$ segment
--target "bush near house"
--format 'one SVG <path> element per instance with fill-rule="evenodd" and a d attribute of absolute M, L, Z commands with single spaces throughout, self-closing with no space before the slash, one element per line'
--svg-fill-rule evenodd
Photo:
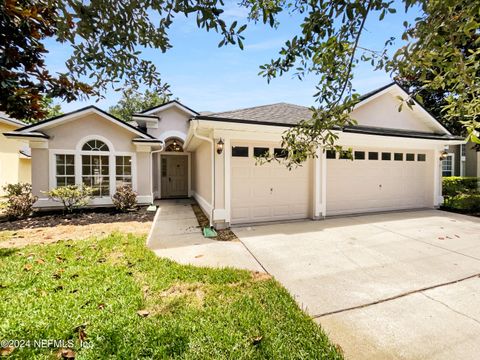
<path fill-rule="evenodd" d="M 70 213 L 74 210 L 80 207 L 87 205 L 90 198 L 94 190 L 85 186 L 69 185 L 55 188 L 47 192 L 45 192 L 48 197 L 54 201 L 62 203 L 66 212 Z"/>
<path fill-rule="evenodd" d="M 136 207 L 137 201 L 137 194 L 135 193 L 130 185 L 124 185 L 117 187 L 115 194 L 112 197 L 112 201 L 116 209 L 123 212 L 127 211 L 132 210 Z"/>
<path fill-rule="evenodd" d="M 31 184 L 25 183 L 18 183 L 14 184 L 9 184 L 3 187 L 6 194 L 7 201 L 4 207 L 5 214 L 10 218 L 18 219 L 23 218 L 29 216 L 32 212 L 32 208 L 37 199 L 37 197 L 32 194 L 31 189 L 32 191 Z"/>
<path fill-rule="evenodd" d="M 448 209 L 459 210 L 465 212 L 476 212 L 480 211 L 480 178 L 476 177 L 445 177 L 443 180 L 443 188 L 444 202 L 443 206 Z"/>

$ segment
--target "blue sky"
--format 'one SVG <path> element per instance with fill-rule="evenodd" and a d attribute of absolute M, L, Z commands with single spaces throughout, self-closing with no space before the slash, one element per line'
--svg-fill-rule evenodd
<path fill-rule="evenodd" d="M 220 48 L 216 47 L 221 38 L 218 34 L 197 28 L 193 17 L 186 19 L 183 15 L 177 18 L 169 33 L 173 48 L 162 54 L 159 50 L 148 49 L 143 52 L 146 57 L 153 60 L 161 74 L 163 81 L 170 84 L 173 95 L 186 105 L 198 111 L 221 111 L 278 102 L 288 102 L 308 106 L 313 105 L 316 79 L 312 74 L 302 81 L 287 74 L 268 83 L 264 78 L 258 76 L 259 66 L 276 57 L 283 42 L 299 33 L 300 17 L 285 13 L 279 17 L 280 25 L 276 30 L 265 25 L 250 23 L 245 33 L 245 50 L 232 46 Z M 404 20 L 412 20 L 418 13 L 413 12 L 406 15 L 399 4 L 397 14 L 388 14 L 382 22 L 378 22 L 378 16 L 372 16 L 366 24 L 366 30 L 360 42 L 361 46 L 374 49 L 381 49 L 386 39 L 392 36 L 400 37 Z M 367 64 L 362 64 L 355 71 L 354 88 L 362 94 L 386 84 L 392 80 L 385 72 L 375 71 Z M 65 71 L 65 61 L 71 52 L 69 47 L 49 40 L 47 47 L 50 51 L 45 60 L 50 71 Z M 111 90 L 106 93 L 106 98 L 97 102 L 95 98 L 83 102 L 61 103 L 63 111 L 67 112 L 90 104 L 94 104 L 106 110 L 117 102 L 121 94 Z M 240 23 L 246 22 L 247 12 L 233 3 L 228 3 L 226 10 L 227 20 L 236 20 Z M 401 44 L 398 40 L 396 46 Z"/>

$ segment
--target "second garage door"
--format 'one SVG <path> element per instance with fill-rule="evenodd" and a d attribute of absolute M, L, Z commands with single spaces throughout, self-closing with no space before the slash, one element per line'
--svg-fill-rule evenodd
<path fill-rule="evenodd" d="M 262 154 L 267 150 L 271 152 L 281 150 L 272 146 L 260 144 L 256 146 L 238 143 L 232 147 L 231 168 L 231 223 L 235 224 L 306 218 L 310 216 L 311 202 L 311 162 L 307 162 L 303 166 L 290 171 L 281 163 L 275 161 L 267 164 L 257 165 L 254 155 Z"/>
<path fill-rule="evenodd" d="M 357 213 L 372 211 L 381 211 L 429 207 L 433 207 L 433 156 L 431 152 L 410 150 L 406 151 L 381 149 L 355 149 L 355 160 L 339 159 L 339 154 L 327 153 L 327 168 L 327 216 L 340 214 Z"/>

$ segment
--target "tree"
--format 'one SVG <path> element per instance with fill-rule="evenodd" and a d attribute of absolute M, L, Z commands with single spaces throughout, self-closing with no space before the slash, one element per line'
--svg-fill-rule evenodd
<path fill-rule="evenodd" d="M 40 120 L 48 115 L 42 105 L 42 97 L 48 97 L 64 101 L 83 100 L 90 96 L 101 97 L 109 86 L 118 89 L 129 87 L 138 88 L 139 84 L 144 84 L 160 93 L 168 92 L 168 86 L 161 81 L 160 75 L 152 62 L 142 57 L 142 49 L 148 47 L 155 48 L 163 52 L 167 51 L 171 46 L 167 32 L 178 14 L 196 16 L 198 28 L 220 32 L 222 45 L 228 43 L 243 46 L 241 32 L 246 28 L 237 26 L 237 21 L 229 24 L 222 18 L 224 4 L 222 0 L 196 1 L 156 0 L 94 0 L 87 2 L 80 0 L 1 0 L 0 5 L 0 110 L 15 118 Z M 66 63 L 67 72 L 52 74 L 46 67 L 44 58 L 48 50 L 44 43 L 49 37 L 72 48 L 72 55 Z M 160 15 L 160 21 L 154 21 L 152 14 Z"/>
<path fill-rule="evenodd" d="M 275 27 L 278 23 L 278 16 L 283 10 L 298 14 L 303 18 L 299 34 L 286 41 L 277 58 L 260 67 L 260 73 L 269 81 L 292 70 L 300 78 L 311 72 L 319 77 L 312 119 L 307 119 L 284 134 L 283 142 L 290 154 L 288 166 L 298 165 L 308 157 L 315 156 L 317 146 L 334 147 L 338 136 L 333 129 L 356 123 L 348 114 L 360 98 L 352 86 L 353 70 L 360 61 L 369 61 L 375 69 L 389 72 L 392 77 L 422 82 L 421 88 L 410 97 L 402 100 L 402 105 L 412 106 L 412 96 L 422 102 L 421 92 L 445 90 L 446 94 L 442 114 L 445 119 L 461 123 L 466 130 L 469 139 L 480 143 L 478 136 L 480 104 L 480 88 L 478 72 L 480 61 L 479 39 L 480 2 L 468 0 L 404 0 L 398 3 L 391 0 L 297 0 L 293 2 L 282 0 L 242 0 L 239 6 L 249 9 L 249 20 Z M 168 93 L 168 85 L 162 82 L 160 76 L 152 62 L 142 57 L 141 47 L 154 47 L 165 53 L 171 46 L 168 36 L 168 30 L 178 14 L 195 15 L 199 28 L 216 31 L 222 36 L 219 45 L 236 44 L 243 49 L 243 32 L 247 25 L 240 25 L 235 21 L 229 24 L 222 18 L 225 4 L 222 0 L 196 1 L 156 0 L 94 0 L 85 4 L 80 0 L 3 0 L 1 11 L 0 30 L 0 109 L 18 118 L 42 114 L 38 106 L 38 96 L 45 95 L 69 101 L 85 96 L 100 96 L 108 86 L 137 88 L 141 82 L 163 94 Z M 396 39 L 388 37 L 382 50 L 364 48 L 360 42 L 368 18 L 382 21 L 391 13 L 395 13 L 401 3 L 405 12 L 419 11 L 420 15 L 411 24 L 405 21 L 402 39 L 406 44 L 389 55 Z M 73 47 L 73 55 L 67 62 L 68 74 L 51 75 L 46 70 L 42 59 L 46 51 L 42 41 L 49 36 Z M 161 21 L 153 23 L 151 13 L 159 15 Z M 470 42 L 469 51 L 464 50 Z"/>
<path fill-rule="evenodd" d="M 154 91 L 146 90 L 144 94 L 142 94 L 132 88 L 129 88 L 124 91 L 122 97 L 119 101 L 118 104 L 109 108 L 109 112 L 113 115 L 125 121 L 130 121 L 133 114 L 162 104 L 170 100 L 168 95 L 160 94 Z"/>
<path fill-rule="evenodd" d="M 443 118 L 451 122 L 460 123 L 465 129 L 470 140 L 480 142 L 478 136 L 480 104 L 479 62 L 480 58 L 479 40 L 480 3 L 468 0 L 403 0 L 405 12 L 412 11 L 419 6 L 421 14 L 412 24 L 405 22 L 402 40 L 407 43 L 390 56 L 388 51 L 394 44 L 395 38 L 388 38 L 383 49 L 378 51 L 360 46 L 360 40 L 368 17 L 377 16 L 381 22 L 387 14 L 396 12 L 393 1 L 359 1 L 336 0 L 332 1 L 299 1 L 293 10 L 305 14 L 301 34 L 286 42 L 280 53 L 279 58 L 261 67 L 261 73 L 269 81 L 293 69 L 301 79 L 306 73 L 313 73 L 319 76 L 318 91 L 315 95 L 318 105 L 312 109 L 314 116 L 284 134 L 283 143 L 293 156 L 287 165 L 296 166 L 308 157 L 314 157 L 316 146 L 334 147 L 337 136 L 332 126 L 342 127 L 356 122 L 348 115 L 360 98 L 352 88 L 353 68 L 361 61 L 369 61 L 374 68 L 388 71 L 393 77 L 421 82 L 421 86 L 408 99 L 402 99 L 400 105 L 412 106 L 412 97 L 422 102 L 421 92 L 445 91 L 445 103 L 441 109 Z M 467 44 L 472 44 L 466 52 Z"/>

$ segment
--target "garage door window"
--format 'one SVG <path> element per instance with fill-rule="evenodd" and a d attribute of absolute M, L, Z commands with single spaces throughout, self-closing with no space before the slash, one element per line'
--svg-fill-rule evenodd
<path fill-rule="evenodd" d="M 407 153 L 406 156 L 406 161 L 414 161 L 415 159 L 415 154 L 409 153 Z"/>
<path fill-rule="evenodd" d="M 371 160 L 378 160 L 378 152 L 369 152 L 368 155 L 368 159 Z"/>
<path fill-rule="evenodd" d="M 417 161 L 424 162 L 426 161 L 426 155 L 424 154 L 418 154 L 417 157 Z"/>
<path fill-rule="evenodd" d="M 263 147 L 254 147 L 254 151 L 253 152 L 255 157 L 268 157 L 269 153 L 269 148 Z"/>
<path fill-rule="evenodd" d="M 391 153 L 387 152 L 382 152 L 382 160 L 386 161 L 390 161 L 391 159 Z"/>
<path fill-rule="evenodd" d="M 288 156 L 288 151 L 286 149 L 280 148 L 274 148 L 274 157 L 277 158 L 287 158 Z"/>
<path fill-rule="evenodd" d="M 350 151 L 346 150 L 348 151 L 341 151 L 339 157 L 341 159 L 352 159 L 352 155 Z"/>
<path fill-rule="evenodd" d="M 403 153 L 395 153 L 394 156 L 394 160 L 397 161 L 403 161 Z"/>
<path fill-rule="evenodd" d="M 249 155 L 248 147 L 238 146 L 233 146 L 232 149 L 232 156 L 235 157 L 248 157 Z"/>
<path fill-rule="evenodd" d="M 365 152 L 363 151 L 355 151 L 355 159 L 358 160 L 365 160 Z"/>
<path fill-rule="evenodd" d="M 336 159 L 336 151 L 332 150 L 327 150 L 326 153 L 326 158 L 329 159 Z"/>

